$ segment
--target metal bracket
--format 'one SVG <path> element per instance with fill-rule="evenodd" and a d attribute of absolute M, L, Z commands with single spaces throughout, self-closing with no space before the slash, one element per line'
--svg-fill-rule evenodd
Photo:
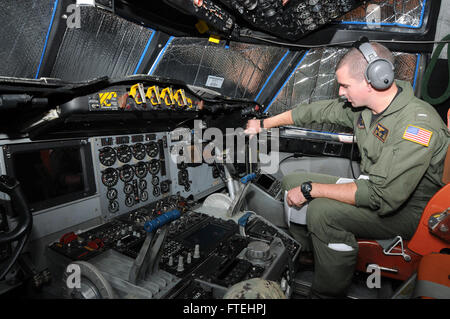
<path fill-rule="evenodd" d="M 394 256 L 402 256 L 406 262 L 412 261 L 411 260 L 411 256 L 405 253 L 402 237 L 400 236 L 396 236 L 392 242 L 385 248 L 384 247 L 383 252 L 385 255 Z M 401 253 L 394 253 L 392 252 L 395 247 L 397 247 L 398 244 L 400 244 L 401 248 Z"/>

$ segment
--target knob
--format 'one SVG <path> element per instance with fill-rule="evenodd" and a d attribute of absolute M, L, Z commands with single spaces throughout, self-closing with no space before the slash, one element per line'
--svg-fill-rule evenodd
<path fill-rule="evenodd" d="M 192 260 L 192 254 L 189 252 L 187 256 L 186 262 L 188 263 L 186 264 L 191 264 Z"/>
<path fill-rule="evenodd" d="M 177 272 L 182 272 L 184 271 L 183 256 L 179 256 L 179 259 L 177 267 Z"/>
<path fill-rule="evenodd" d="M 261 261 L 265 261 L 269 259 L 270 259 L 270 246 L 266 243 L 258 241 L 253 241 L 247 246 L 247 250 L 246 255 L 250 260 Z"/>
<path fill-rule="evenodd" d="M 195 247 L 194 252 L 194 256 L 193 254 L 194 259 L 196 259 L 200 258 L 200 255 L 199 244 L 196 244 Z"/>

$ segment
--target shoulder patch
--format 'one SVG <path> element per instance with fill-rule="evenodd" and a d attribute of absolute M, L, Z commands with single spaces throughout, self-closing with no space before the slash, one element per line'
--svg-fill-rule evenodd
<path fill-rule="evenodd" d="M 362 114 L 360 114 L 357 122 L 357 126 L 359 129 L 363 129 L 365 128 L 365 124 L 363 118 L 362 119 Z"/>
<path fill-rule="evenodd" d="M 412 124 L 408 125 L 403 135 L 403 139 L 405 139 L 422 145 L 428 147 L 432 136 L 433 132 L 430 131 L 417 126 L 411 125 Z"/>
<path fill-rule="evenodd" d="M 381 141 L 384 143 L 386 140 L 387 136 L 389 132 L 389 130 L 384 126 L 380 123 L 379 122 L 373 131 L 373 134 Z"/>

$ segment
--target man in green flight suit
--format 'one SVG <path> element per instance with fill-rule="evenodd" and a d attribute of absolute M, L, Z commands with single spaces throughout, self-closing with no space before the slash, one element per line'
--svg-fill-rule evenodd
<path fill-rule="evenodd" d="M 450 133 L 439 115 L 431 105 L 415 97 L 410 83 L 396 80 L 385 89 L 376 89 L 366 76 L 368 61 L 359 48 L 351 48 L 336 67 L 336 75 L 339 86 L 339 95 L 347 98 L 347 104 L 337 99 L 314 102 L 263 120 L 248 120 L 246 134 L 256 134 L 263 128 L 271 128 L 286 125 L 302 125 L 308 123 L 332 123 L 342 125 L 353 129 L 361 156 L 361 176 L 356 181 L 336 184 L 339 177 L 313 173 L 293 173 L 284 177 L 282 185 L 287 192 L 287 205 L 299 207 L 307 203 L 306 227 L 291 223 L 290 232 L 301 242 L 304 251 L 312 250 L 314 257 L 314 277 L 311 292 L 315 297 L 344 297 L 351 283 L 357 259 L 358 247 L 356 238 L 377 239 L 389 239 L 399 235 L 406 240 L 411 238 L 415 231 L 424 208 L 434 193 L 444 185 L 442 181 L 443 166 L 449 143 Z M 387 60 L 394 66 L 394 56 L 388 49 L 377 43 L 369 43 L 379 58 Z"/>

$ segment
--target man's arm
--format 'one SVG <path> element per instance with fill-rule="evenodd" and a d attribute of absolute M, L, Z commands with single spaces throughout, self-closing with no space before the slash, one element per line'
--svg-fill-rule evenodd
<path fill-rule="evenodd" d="M 263 123 L 265 123 L 263 127 L 260 126 L 260 120 L 249 120 L 247 123 L 247 127 L 244 132 L 247 134 L 256 134 L 260 132 L 261 128 L 265 128 L 267 129 L 287 125 L 293 125 L 294 123 L 292 116 L 292 110 L 290 110 L 274 116 L 269 118 L 264 119 Z"/>
<path fill-rule="evenodd" d="M 312 183 L 312 189 L 310 194 L 314 198 L 327 198 L 336 200 L 345 203 L 352 205 L 355 205 L 355 196 L 357 188 L 356 184 L 353 182 L 349 183 L 341 184 L 328 184 Z M 299 207 L 304 204 L 306 200 L 303 195 L 299 186 L 292 189 L 288 191 L 287 202 L 289 206 L 295 206 Z"/>

